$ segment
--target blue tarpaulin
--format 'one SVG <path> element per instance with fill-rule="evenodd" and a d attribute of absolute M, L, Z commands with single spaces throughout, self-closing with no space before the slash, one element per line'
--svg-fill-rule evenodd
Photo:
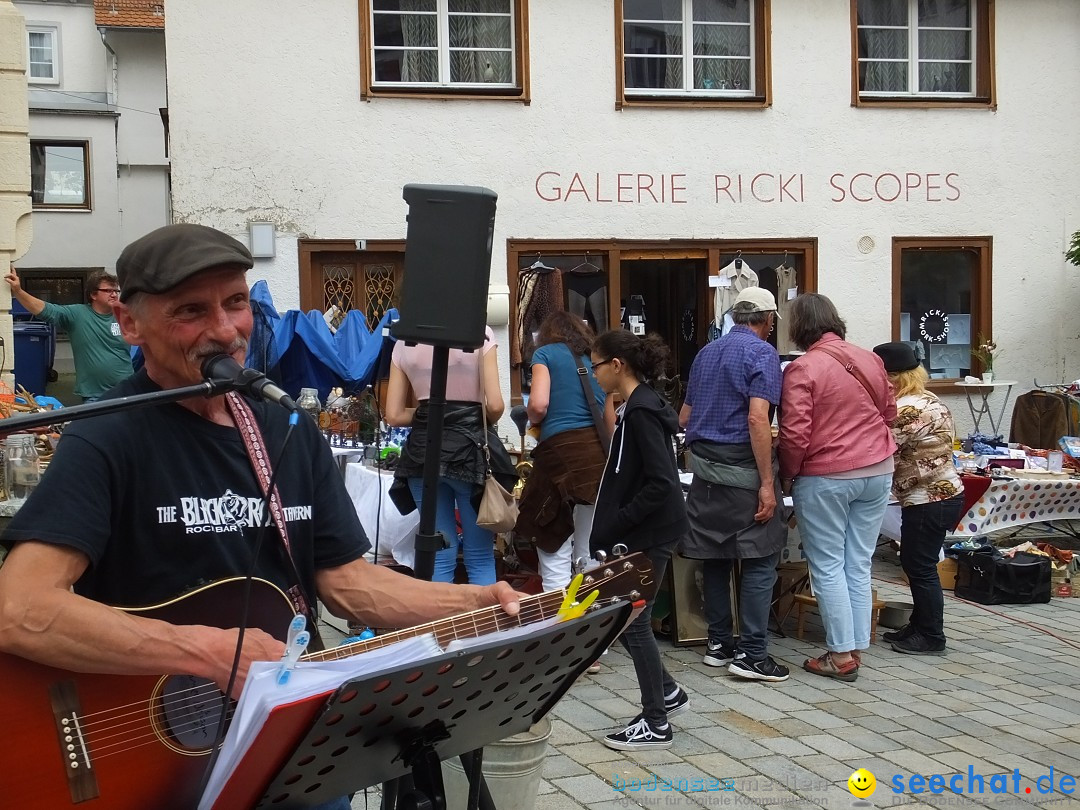
<path fill-rule="evenodd" d="M 302 387 L 318 388 L 320 399 L 325 400 L 333 387 L 342 387 L 347 396 L 374 382 L 381 372 L 379 366 L 388 363 L 393 338 L 384 337 L 384 328 L 398 318 L 397 309 L 389 309 L 372 332 L 368 330 L 363 312 L 349 311 L 336 331 L 332 333 L 321 312 L 292 310 L 279 314 L 275 308 L 266 282 L 261 280 L 252 287 L 250 295 L 254 318 L 254 326 L 249 344 L 246 365 L 266 373 L 294 398 Z"/>

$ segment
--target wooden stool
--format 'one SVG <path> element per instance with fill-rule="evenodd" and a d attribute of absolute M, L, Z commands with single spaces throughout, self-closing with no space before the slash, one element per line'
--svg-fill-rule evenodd
<path fill-rule="evenodd" d="M 805 611 L 808 607 L 817 609 L 817 598 L 810 593 L 800 593 L 793 596 L 797 609 L 797 639 L 802 640 L 803 636 L 805 617 Z M 876 588 L 872 592 L 871 632 L 870 638 L 873 642 L 876 637 L 876 630 L 880 613 L 885 604 L 884 600 L 879 599 Z"/>

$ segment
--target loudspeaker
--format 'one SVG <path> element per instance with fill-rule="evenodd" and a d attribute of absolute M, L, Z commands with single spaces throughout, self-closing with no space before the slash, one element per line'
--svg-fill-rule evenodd
<path fill-rule="evenodd" d="M 403 197 L 409 206 L 404 270 L 399 321 L 391 327 L 394 337 L 405 342 L 475 350 L 484 344 L 490 268 L 497 194 L 483 187 L 407 184 L 403 189 Z"/>

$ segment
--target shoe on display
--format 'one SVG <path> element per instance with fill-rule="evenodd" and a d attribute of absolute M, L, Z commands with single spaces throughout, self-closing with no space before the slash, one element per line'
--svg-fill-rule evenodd
<path fill-rule="evenodd" d="M 677 687 L 675 691 L 670 695 L 664 697 L 665 709 L 669 717 L 676 715 L 686 710 L 689 705 L 689 696 L 681 687 Z"/>
<path fill-rule="evenodd" d="M 745 654 L 738 654 L 728 667 L 728 671 L 732 674 L 746 679 L 773 682 L 778 682 L 787 680 L 789 676 L 789 669 L 785 666 L 778 664 L 768 655 L 763 661 L 750 661 Z"/>
<path fill-rule="evenodd" d="M 913 624 L 909 623 L 900 629 L 883 633 L 882 638 L 884 642 L 890 644 L 896 641 L 908 638 L 918 631 Z"/>
<path fill-rule="evenodd" d="M 735 658 L 735 649 L 734 645 L 716 644 L 709 642 L 707 646 L 707 650 L 703 658 L 703 663 L 708 666 L 717 667 L 724 667 L 729 665 Z"/>
<path fill-rule="evenodd" d="M 671 748 L 673 736 L 670 723 L 661 728 L 653 728 L 645 718 L 641 717 L 634 720 L 622 731 L 605 736 L 602 741 L 605 746 L 612 749 L 629 751 L 637 750 Z"/>
<path fill-rule="evenodd" d="M 894 640 L 891 644 L 893 650 L 902 653 L 914 655 L 944 655 L 946 651 L 946 646 L 944 642 L 933 642 L 921 633 L 916 632 L 908 637 Z"/>
<path fill-rule="evenodd" d="M 854 682 L 858 676 L 859 663 L 854 658 L 843 664 L 839 664 L 834 661 L 830 653 L 827 651 L 817 658 L 804 660 L 803 669 L 808 672 L 846 682 Z"/>

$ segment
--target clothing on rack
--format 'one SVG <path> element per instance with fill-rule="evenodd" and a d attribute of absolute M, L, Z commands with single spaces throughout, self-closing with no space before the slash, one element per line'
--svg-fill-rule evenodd
<path fill-rule="evenodd" d="M 1032 390 L 1018 397 L 1015 401 L 1010 428 L 1010 441 L 1040 449 L 1058 449 L 1058 440 L 1064 435 L 1077 435 L 1075 422 L 1080 420 L 1080 400 L 1065 393 L 1045 390 Z"/>
<path fill-rule="evenodd" d="M 725 283 L 715 288 L 714 299 L 714 322 L 723 335 L 730 330 L 730 326 L 725 328 L 725 315 L 734 304 L 738 294 L 748 287 L 758 286 L 758 276 L 743 258 L 737 258 L 728 265 L 720 270 L 719 275 L 721 279 L 728 279 Z"/>
<path fill-rule="evenodd" d="M 515 338 L 515 342 L 520 348 L 516 364 L 512 356 L 512 365 L 516 365 L 527 371 L 531 371 L 531 359 L 535 347 L 533 334 L 549 313 L 564 309 L 564 297 L 562 273 L 557 270 L 534 270 L 526 269 L 521 272 L 519 281 L 523 283 L 528 275 L 533 274 L 532 293 L 527 303 L 518 310 L 518 321 Z"/>
<path fill-rule="evenodd" d="M 563 284 L 567 290 L 568 308 L 570 312 L 590 323 L 597 335 L 608 330 L 608 291 L 606 277 L 599 273 L 581 274 L 574 271 L 564 275 Z"/>
<path fill-rule="evenodd" d="M 789 291 L 798 289 L 797 271 L 785 262 L 775 269 L 777 284 L 777 292 L 776 296 L 778 317 L 786 324 L 777 328 L 775 333 L 777 351 L 781 356 L 791 354 L 795 347 L 791 342 L 787 326 L 792 301 Z"/>

